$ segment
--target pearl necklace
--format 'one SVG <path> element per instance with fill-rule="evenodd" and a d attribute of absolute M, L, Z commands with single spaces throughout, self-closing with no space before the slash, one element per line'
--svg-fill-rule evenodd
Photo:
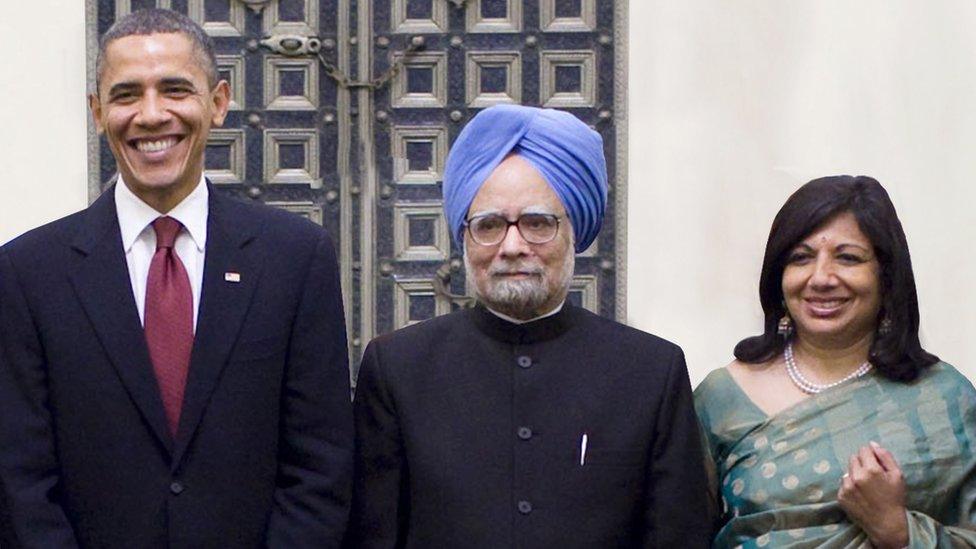
<path fill-rule="evenodd" d="M 863 376 L 869 372 L 873 367 L 870 361 L 866 361 L 851 373 L 839 380 L 826 384 L 818 384 L 810 381 L 802 375 L 797 366 L 794 357 L 792 343 L 787 343 L 784 352 L 784 358 L 788 375 L 794 384 L 802 391 L 808 394 L 818 394 L 823 391 L 837 386 L 852 380 Z"/>

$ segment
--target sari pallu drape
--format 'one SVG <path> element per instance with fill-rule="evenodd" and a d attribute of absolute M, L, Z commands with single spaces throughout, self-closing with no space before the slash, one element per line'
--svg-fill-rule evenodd
<path fill-rule="evenodd" d="M 850 456 L 873 440 L 892 452 L 903 471 L 906 483 L 910 547 L 976 547 L 976 391 L 968 380 L 947 363 L 939 363 L 925 370 L 914 383 L 892 382 L 875 373 L 811 397 L 769 417 L 750 400 L 724 368 L 711 373 L 695 391 L 695 404 L 700 418 L 715 503 L 723 519 L 713 547 L 870 547 L 870 543 L 863 531 L 849 520 L 835 498 Z"/>

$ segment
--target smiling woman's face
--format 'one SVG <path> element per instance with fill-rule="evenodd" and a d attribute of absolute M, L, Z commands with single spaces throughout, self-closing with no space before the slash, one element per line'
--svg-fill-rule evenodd
<path fill-rule="evenodd" d="M 830 219 L 807 236 L 791 251 L 783 273 L 782 290 L 787 309 L 794 321 L 799 338 L 836 348 L 852 345 L 875 331 L 881 303 L 880 268 L 872 243 L 862 232 L 853 214 L 846 211 Z"/>

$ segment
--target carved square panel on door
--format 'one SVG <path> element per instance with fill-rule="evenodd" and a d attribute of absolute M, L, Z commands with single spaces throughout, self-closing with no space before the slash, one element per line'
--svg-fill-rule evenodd
<path fill-rule="evenodd" d="M 596 0 L 540 0 L 540 27 L 543 32 L 592 32 L 596 27 Z"/>
<path fill-rule="evenodd" d="M 394 180 L 399 184 L 434 184 L 441 180 L 447 155 L 447 130 L 441 127 L 419 126 L 395 126 L 392 131 L 392 148 L 394 168 Z"/>
<path fill-rule="evenodd" d="M 421 279 L 403 278 L 397 277 L 395 284 L 394 315 L 395 328 L 399 328 L 451 312 L 450 303 L 438 296 L 430 279 Z"/>
<path fill-rule="evenodd" d="M 265 79 L 264 90 L 264 97 L 265 107 L 269 110 L 317 110 L 319 102 L 318 61 L 313 59 L 267 56 L 264 62 Z"/>
<path fill-rule="evenodd" d="M 134 11 L 149 8 L 158 8 L 171 9 L 171 0 L 116 0 L 115 5 L 115 18 L 116 20 Z"/>
<path fill-rule="evenodd" d="M 264 151 L 265 181 L 269 183 L 298 184 L 306 184 L 313 188 L 321 187 L 322 182 L 319 178 L 319 134 L 314 130 L 279 129 L 281 130 L 264 130 Z"/>
<path fill-rule="evenodd" d="M 443 216 L 442 201 L 414 203 L 399 203 L 394 206 L 394 248 L 395 258 L 399 261 L 446 261 L 450 253 L 450 238 L 448 228 Z"/>
<path fill-rule="evenodd" d="M 470 0 L 466 6 L 466 27 L 468 33 L 517 33 L 522 31 L 522 0 Z"/>
<path fill-rule="evenodd" d="M 522 80 L 521 57 L 519 52 L 485 52 L 481 51 L 466 53 L 466 102 L 469 107 L 481 108 L 503 103 L 521 104 L 521 88 Z"/>
<path fill-rule="evenodd" d="M 567 297 L 567 301 L 575 305 L 586 309 L 599 315 L 599 290 L 598 277 L 594 275 L 574 275 Z"/>
<path fill-rule="evenodd" d="M 589 50 L 577 51 L 552 51 L 540 52 L 540 98 L 544 107 L 559 108 L 590 108 L 595 106 L 597 87 L 595 53 Z"/>
<path fill-rule="evenodd" d="M 413 34 L 430 33 L 443 33 L 448 31 L 448 15 L 449 3 L 443 0 L 392 0 L 392 32 Z"/>
<path fill-rule="evenodd" d="M 442 108 L 447 102 L 447 56 L 443 53 L 429 53 L 412 55 L 405 59 L 403 53 L 394 53 L 393 58 L 393 64 L 403 63 L 402 67 L 393 79 L 391 91 L 392 96 L 391 100 L 393 108 Z"/>
<path fill-rule="evenodd" d="M 274 35 L 318 36 L 319 32 L 319 0 L 272 0 L 264 10 L 263 19 L 264 34 Z"/>
<path fill-rule="evenodd" d="M 205 161 L 205 168 L 206 176 L 216 184 L 239 184 L 245 180 L 245 134 L 243 130 L 231 129 L 212 129 L 206 146 Z"/>
<path fill-rule="evenodd" d="M 243 3 L 235 0 L 188 0 L 188 15 L 201 26 L 211 36 L 218 37 L 233 37 L 242 36 L 245 30 L 245 7 Z"/>

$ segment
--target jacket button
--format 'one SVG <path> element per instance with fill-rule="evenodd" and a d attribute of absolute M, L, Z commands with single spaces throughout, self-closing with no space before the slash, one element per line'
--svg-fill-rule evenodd
<path fill-rule="evenodd" d="M 518 438 L 522 440 L 528 440 L 532 438 L 533 432 L 531 428 L 522 426 L 518 428 L 517 433 Z"/>
<path fill-rule="evenodd" d="M 523 355 L 517 358 L 517 364 L 522 368 L 526 368 L 526 369 L 531 367 L 533 363 L 531 357 Z"/>
<path fill-rule="evenodd" d="M 523 500 L 518 502 L 517 507 L 519 512 L 526 515 L 532 512 L 532 504 L 528 501 Z"/>
<path fill-rule="evenodd" d="M 172 494 L 177 495 L 181 494 L 185 489 L 184 485 L 180 481 L 175 481 L 170 484 L 170 490 Z"/>

